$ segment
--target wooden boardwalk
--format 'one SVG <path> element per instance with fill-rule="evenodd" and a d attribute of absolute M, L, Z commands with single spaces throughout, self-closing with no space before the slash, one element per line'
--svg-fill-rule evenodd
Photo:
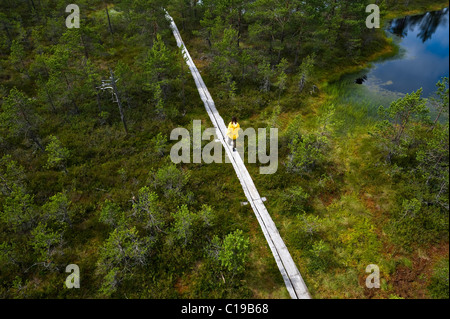
<path fill-rule="evenodd" d="M 216 130 L 217 137 L 222 143 L 228 157 L 234 168 L 248 200 L 255 214 L 274 257 L 285 283 L 291 298 L 296 299 L 310 299 L 311 297 L 301 275 L 296 266 L 287 248 L 265 206 L 241 157 L 238 152 L 233 152 L 226 138 L 227 128 L 224 121 L 216 109 L 214 102 L 205 84 L 188 51 L 185 46 L 177 27 L 172 17 L 167 13 L 166 17 L 170 21 L 172 30 L 177 42 L 178 47 L 182 47 L 191 73 L 195 82 L 201 98 L 204 103 L 207 112 Z"/>

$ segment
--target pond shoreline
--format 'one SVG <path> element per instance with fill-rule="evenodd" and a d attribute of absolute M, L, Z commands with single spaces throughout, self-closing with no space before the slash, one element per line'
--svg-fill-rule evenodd
<path fill-rule="evenodd" d="M 329 85 L 330 83 L 338 81 L 347 75 L 360 72 L 370 67 L 372 63 L 381 62 L 386 59 L 393 58 L 398 55 L 400 51 L 400 47 L 394 42 L 392 38 L 388 37 L 384 30 L 385 30 L 389 21 L 411 15 L 419 15 L 431 11 L 437 11 L 445 9 L 449 6 L 448 2 L 437 3 L 439 4 L 431 4 L 426 7 L 407 10 L 397 10 L 391 11 L 387 16 L 382 16 L 382 27 L 378 30 L 383 33 L 381 37 L 385 44 L 378 50 L 377 50 L 367 57 L 361 62 L 357 64 L 346 66 L 340 70 L 336 70 L 324 75 L 319 79 L 320 85 L 319 87 L 323 89 Z"/>

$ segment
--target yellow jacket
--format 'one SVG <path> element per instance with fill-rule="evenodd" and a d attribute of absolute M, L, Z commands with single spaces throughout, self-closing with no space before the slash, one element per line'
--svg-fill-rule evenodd
<path fill-rule="evenodd" d="M 240 128 L 240 127 L 239 123 L 234 124 L 233 122 L 230 122 L 228 126 L 228 130 L 227 133 L 228 137 L 234 140 L 235 140 L 239 137 L 238 132 Z"/>

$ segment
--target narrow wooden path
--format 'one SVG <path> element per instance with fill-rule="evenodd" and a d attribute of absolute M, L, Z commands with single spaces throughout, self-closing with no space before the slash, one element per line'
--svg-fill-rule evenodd
<path fill-rule="evenodd" d="M 213 124 L 216 129 L 217 138 L 221 141 L 230 161 L 234 168 L 248 200 L 255 214 L 274 257 L 285 283 L 291 298 L 296 299 L 311 299 L 310 295 L 301 275 L 296 266 L 287 248 L 265 206 L 241 157 L 238 152 L 233 152 L 226 139 L 227 128 L 224 121 L 216 109 L 214 102 L 205 84 L 188 51 L 185 46 L 177 27 L 172 17 L 167 13 L 166 17 L 170 21 L 172 30 L 177 42 L 178 47 L 182 47 L 188 65 L 197 87 L 198 91 Z"/>

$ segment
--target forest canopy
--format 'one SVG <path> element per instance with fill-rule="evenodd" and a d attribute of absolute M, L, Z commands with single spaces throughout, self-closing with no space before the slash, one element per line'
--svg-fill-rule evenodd
<path fill-rule="evenodd" d="M 231 164 L 174 164 L 170 158 L 170 132 L 179 126 L 192 130 L 192 121 L 200 119 L 212 128 L 180 49 L 176 45 L 164 10 L 171 13 L 224 119 L 237 114 L 242 127 L 279 128 L 280 169 L 272 176 L 260 176 L 257 165 L 247 165 L 260 193 L 268 198 L 267 206 L 314 298 L 448 298 L 449 165 L 448 78 L 441 78 L 432 97 L 425 98 L 420 89 L 380 107 L 368 117 L 360 105 L 343 105 L 333 90 L 333 81 L 397 49 L 381 29 L 368 29 L 365 24 L 367 0 L 347 1 L 315 0 L 172 0 L 76 0 L 80 13 L 80 28 L 66 28 L 66 2 L 59 0 L 2 0 L 0 4 L 0 298 L 289 298 L 284 283 L 250 206 L 241 204 L 247 201 Z M 449 6 L 444 1 L 383 1 L 377 1 L 381 11 L 399 16 Z M 364 285 L 365 267 L 373 263 L 380 265 L 384 280 L 380 290 L 369 292 Z M 83 280 L 81 289 L 65 289 L 66 265 L 79 264 Z M 404 285 L 403 273 L 410 273 L 413 279 Z"/>

